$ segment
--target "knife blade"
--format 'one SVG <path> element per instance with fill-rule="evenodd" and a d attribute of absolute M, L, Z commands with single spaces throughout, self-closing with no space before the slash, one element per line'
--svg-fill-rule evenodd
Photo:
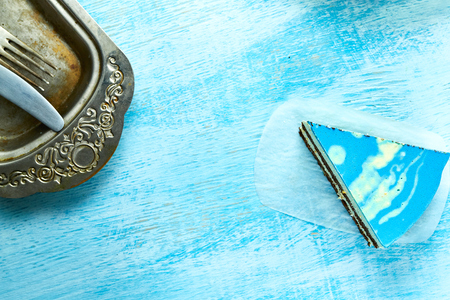
<path fill-rule="evenodd" d="M 0 95 L 29 113 L 48 127 L 56 132 L 61 130 L 64 126 L 64 120 L 58 112 L 43 96 L 24 80 L 14 73 L 0 64 Z"/>

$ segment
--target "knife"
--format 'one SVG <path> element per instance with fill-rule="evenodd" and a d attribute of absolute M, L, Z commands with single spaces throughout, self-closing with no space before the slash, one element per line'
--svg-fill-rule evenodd
<path fill-rule="evenodd" d="M 64 120 L 55 108 L 37 91 L 23 79 L 0 64 L 0 96 L 2 96 L 6 99 L 15 104 L 29 113 L 48 127 L 55 131 L 60 131 L 64 126 Z"/>

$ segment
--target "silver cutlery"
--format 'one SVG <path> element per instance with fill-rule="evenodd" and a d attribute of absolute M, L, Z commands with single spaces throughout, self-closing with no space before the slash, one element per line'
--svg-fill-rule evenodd
<path fill-rule="evenodd" d="M 51 72 L 47 70 L 49 67 L 56 71 L 56 67 L 54 66 L 38 53 L 0 26 L 0 95 L 26 111 L 54 131 L 60 131 L 64 126 L 64 120 L 58 112 L 34 87 L 35 87 L 43 92 L 50 82 L 33 70 L 28 66 L 33 66 L 51 77 L 55 76 Z M 36 58 L 32 59 L 29 54 Z"/>

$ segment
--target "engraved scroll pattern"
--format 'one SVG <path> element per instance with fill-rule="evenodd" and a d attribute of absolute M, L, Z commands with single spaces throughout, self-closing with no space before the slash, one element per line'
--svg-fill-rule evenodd
<path fill-rule="evenodd" d="M 63 134 L 63 140 L 56 143 L 51 147 L 46 148 L 42 153 L 38 153 L 35 157 L 35 162 L 38 166 L 32 167 L 25 171 L 15 171 L 8 175 L 4 174 L 0 174 L 0 188 L 8 186 L 15 187 L 38 181 L 45 183 L 56 182 L 61 184 L 61 178 L 66 177 L 71 177 L 78 174 L 91 172 L 97 165 L 100 158 L 100 153 L 104 147 L 106 139 L 113 138 L 112 128 L 115 122 L 114 114 L 119 97 L 123 94 L 123 89 L 122 84 L 124 80 L 124 75 L 117 64 L 115 58 L 109 57 L 107 66 L 112 73 L 109 79 L 111 83 L 107 88 L 105 92 L 105 100 L 101 105 L 99 114 L 95 108 L 88 108 L 85 115 L 79 119 L 77 126 L 74 127 L 71 134 Z"/>

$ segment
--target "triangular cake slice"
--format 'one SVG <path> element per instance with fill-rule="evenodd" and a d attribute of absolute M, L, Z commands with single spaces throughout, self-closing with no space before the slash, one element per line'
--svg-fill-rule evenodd
<path fill-rule="evenodd" d="M 370 246 L 381 247 L 387 247 L 406 232 L 420 217 L 433 199 L 440 185 L 443 171 L 449 159 L 449 153 L 439 152 L 362 134 L 329 127 L 310 122 L 304 120 L 300 129 L 300 134 L 308 148 L 312 153 L 341 200 Z"/>

